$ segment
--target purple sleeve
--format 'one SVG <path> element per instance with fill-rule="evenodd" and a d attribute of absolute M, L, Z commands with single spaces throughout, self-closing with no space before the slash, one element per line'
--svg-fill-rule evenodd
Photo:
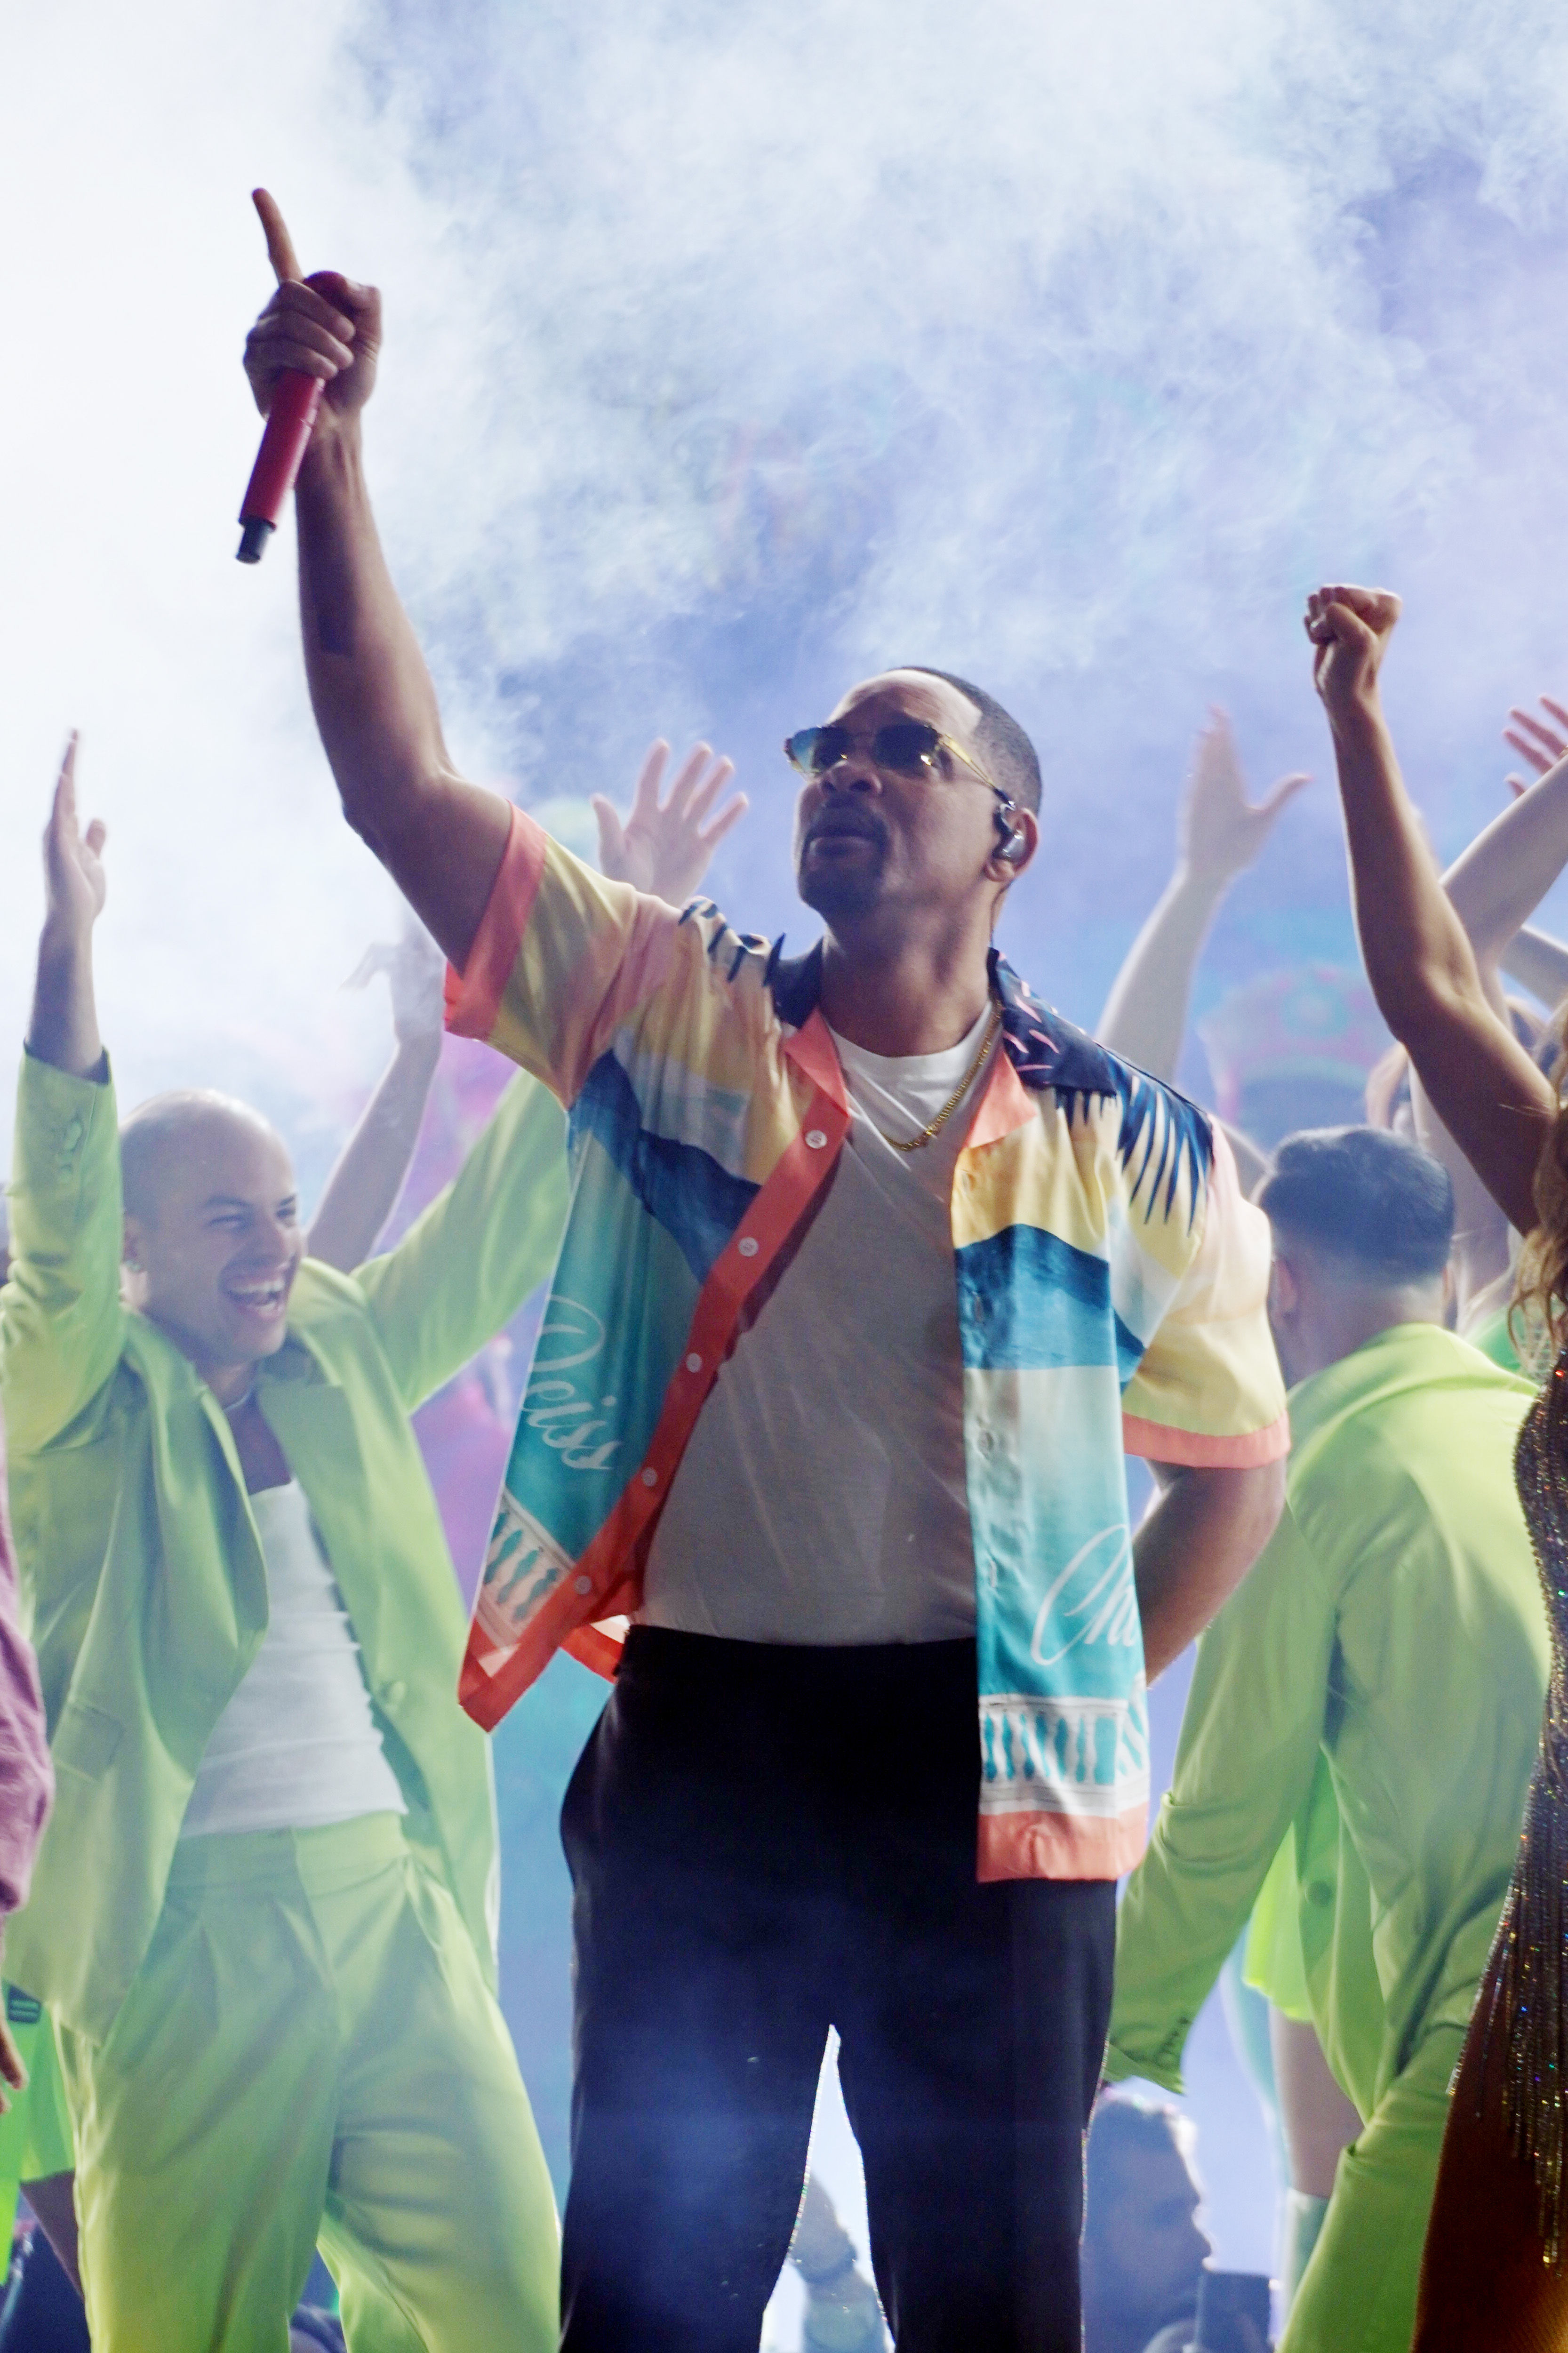
<path fill-rule="evenodd" d="M 34 1858 L 52 1799 L 54 1783 L 47 1737 L 46 1719 L 35 1657 L 19 1624 L 16 1580 L 5 1494 L 4 1428 L 0 1424 L 0 1923 L 26 1900 Z"/>

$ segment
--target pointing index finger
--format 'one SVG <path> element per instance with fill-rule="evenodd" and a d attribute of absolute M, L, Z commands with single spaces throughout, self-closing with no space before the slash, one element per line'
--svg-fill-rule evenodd
<path fill-rule="evenodd" d="M 279 208 L 267 189 L 258 188 L 252 191 L 252 199 L 261 222 L 266 238 L 268 259 L 279 284 L 302 281 L 303 275 Z"/>

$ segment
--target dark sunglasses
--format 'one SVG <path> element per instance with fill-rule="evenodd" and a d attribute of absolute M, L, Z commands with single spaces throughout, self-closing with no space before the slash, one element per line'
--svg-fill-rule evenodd
<path fill-rule="evenodd" d="M 960 744 L 928 723 L 908 718 L 888 722 L 877 729 L 869 743 L 869 755 L 875 765 L 909 777 L 936 772 L 939 754 L 943 751 L 970 768 L 995 791 L 999 789 Z M 808 777 L 818 777 L 853 754 L 863 739 L 839 723 L 804 728 L 786 739 L 783 749 L 793 765 Z"/>
<path fill-rule="evenodd" d="M 960 744 L 928 723 L 908 718 L 887 722 L 876 730 L 868 748 L 874 765 L 900 776 L 915 778 L 939 774 L 939 754 L 943 752 L 971 770 L 994 794 L 997 801 L 996 820 L 1005 846 L 1014 839 L 1010 820 L 1017 804 Z M 808 778 L 818 779 L 852 754 L 862 740 L 842 724 L 829 723 L 803 729 L 786 738 L 783 748 L 791 764 Z"/>

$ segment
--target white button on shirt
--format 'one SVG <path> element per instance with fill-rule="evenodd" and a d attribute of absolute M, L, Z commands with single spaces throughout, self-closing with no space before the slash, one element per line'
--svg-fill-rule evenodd
<path fill-rule="evenodd" d="M 952 1639 L 974 1632 L 974 1559 L 966 1498 L 962 1369 L 950 1205 L 955 1162 L 986 1080 L 983 1071 L 937 1140 L 909 1155 L 893 1150 L 881 1133 L 910 1138 L 941 1110 L 973 1058 L 992 1015 L 989 1004 L 967 1038 L 941 1055 L 883 1058 L 836 1038 L 851 1103 L 851 1129 L 819 1210 L 773 1290 L 718 1373 L 672 1483 L 647 1562 L 642 1622 L 748 1641 L 833 1645 Z M 808 1149 L 823 1148 L 822 1130 L 804 1135 Z"/>

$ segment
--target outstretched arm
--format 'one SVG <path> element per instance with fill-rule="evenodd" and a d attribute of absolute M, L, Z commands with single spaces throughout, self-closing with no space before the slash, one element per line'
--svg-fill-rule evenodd
<path fill-rule="evenodd" d="M 1233 881 L 1257 860 L 1284 806 L 1310 779 L 1300 773 L 1283 777 L 1257 807 L 1249 804 L 1229 717 L 1216 708 L 1197 738 L 1178 821 L 1177 858 L 1169 882 L 1112 984 L 1095 1034 L 1110 1050 L 1162 1080 L 1173 1079 L 1186 1027 L 1192 983 L 1197 959 L 1220 902 Z"/>
<path fill-rule="evenodd" d="M 360 415 L 373 390 L 381 339 L 379 292 L 330 271 L 303 280 L 279 211 L 263 190 L 256 195 L 279 288 L 247 338 L 245 364 L 258 405 L 267 413 L 280 374 L 292 369 L 321 379 L 325 392 L 297 489 L 302 626 L 307 671 L 314 712 L 349 823 L 368 841 L 458 971 L 465 965 L 506 846 L 510 805 L 460 778 L 447 754 L 432 681 L 384 563 L 363 474 Z"/>
<path fill-rule="evenodd" d="M 114 1097 L 98 1027 L 93 991 L 92 932 L 105 901 L 104 827 L 96 821 L 83 832 L 78 822 L 75 789 L 77 740 L 72 736 L 56 785 L 44 844 L 46 906 L 27 1047 L 19 1075 L 12 1195 L 12 1255 L 0 1302 L 0 1380 L 10 1441 L 18 1456 L 40 1451 L 105 1391 L 119 1358 L 122 1335 L 121 1289 L 122 1212 Z M 32 1569 L 35 1579 L 47 1576 L 46 1559 Z"/>
<path fill-rule="evenodd" d="M 1552 1088 L 1489 1004 L 1465 927 L 1445 889 L 1404 783 L 1381 703 L 1378 671 L 1399 612 L 1399 599 L 1386 593 L 1335 585 L 1312 593 L 1305 624 L 1314 649 L 1314 681 L 1331 723 L 1345 816 L 1353 902 L 1362 953 L 1374 997 L 1393 1033 L 1405 1045 L 1433 1107 L 1510 1219 L 1523 1233 L 1534 1227 L 1533 1180 L 1541 1148 L 1557 1111 Z"/>
<path fill-rule="evenodd" d="M 1502 970 L 1548 1007 L 1555 1008 L 1568 997 L 1568 944 L 1528 924 L 1522 925 L 1499 958 Z"/>
<path fill-rule="evenodd" d="M 1519 797 L 1475 839 L 1443 875 L 1444 886 L 1471 942 L 1487 1000 L 1501 1020 L 1510 1021 L 1500 972 L 1524 921 L 1568 860 L 1568 743 L 1552 725 L 1516 707 L 1504 735 L 1542 780 L 1530 791 L 1516 776 L 1508 781 Z M 1417 1076 L 1412 1084 L 1412 1103 L 1418 1139 L 1447 1168 L 1455 1191 L 1454 1264 L 1458 1329 L 1466 1331 L 1478 1303 L 1510 1271 L 1509 1223 L 1477 1172 L 1434 1113 Z M 1560 708 L 1548 702 L 1543 706 L 1554 721 Z M 1547 1000 L 1554 1004 L 1563 992 L 1561 986 Z"/>
<path fill-rule="evenodd" d="M 363 987 L 377 971 L 388 974 L 396 1042 L 394 1055 L 329 1176 L 307 1237 L 307 1254 L 342 1271 L 350 1271 L 369 1257 L 402 1192 L 438 1061 L 443 1036 L 443 963 L 424 928 L 410 920 L 398 944 L 373 946 L 351 977 L 350 986 Z"/>
<path fill-rule="evenodd" d="M 1535 768 L 1538 780 L 1527 788 L 1516 776 L 1509 779 L 1517 795 L 1449 868 L 1443 881 L 1474 948 L 1484 976 L 1497 969 L 1514 938 L 1568 862 L 1568 734 L 1515 707 L 1505 737 Z M 1562 726 L 1568 726 L 1568 714 L 1543 698 L 1544 707 Z"/>
<path fill-rule="evenodd" d="M 57 782 L 44 842 L 47 907 L 38 949 L 34 999 L 26 1042 L 32 1056 L 80 1079 L 102 1077 L 105 1060 L 96 1014 L 92 957 L 92 930 L 104 903 L 106 886 L 100 855 L 106 837 L 104 825 L 96 819 L 82 833 L 78 819 L 74 777 L 79 737 L 72 732 Z"/>

